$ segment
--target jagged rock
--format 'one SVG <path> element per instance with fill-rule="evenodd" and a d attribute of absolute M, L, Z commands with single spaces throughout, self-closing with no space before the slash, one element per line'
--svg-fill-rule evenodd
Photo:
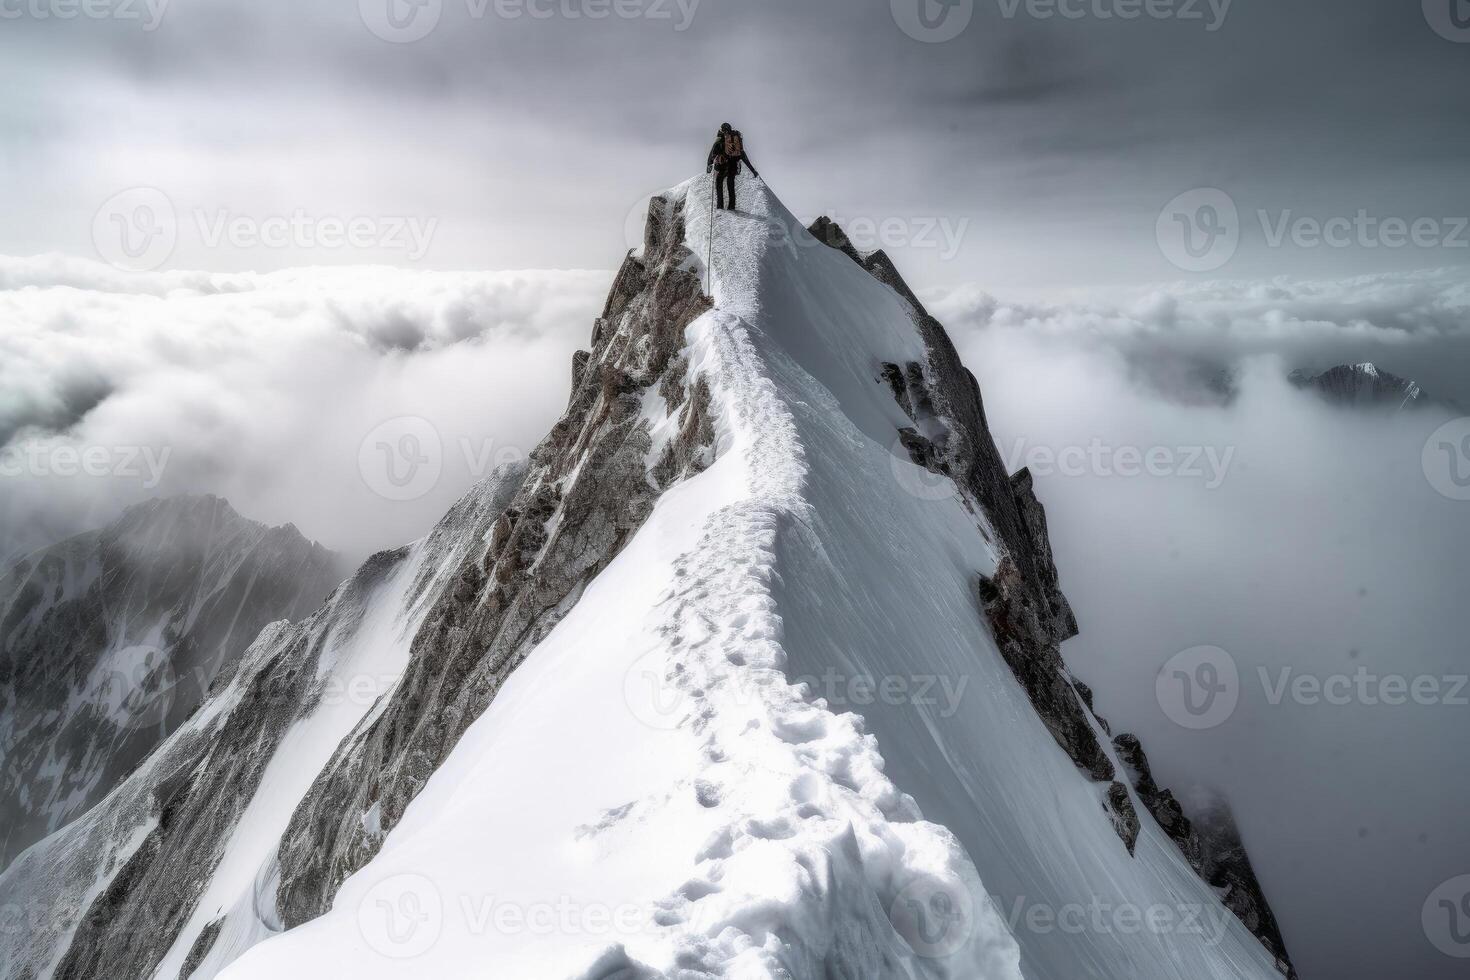
<path fill-rule="evenodd" d="M 1353 365 L 1340 365 L 1316 376 L 1302 369 L 1292 372 L 1288 380 L 1297 388 L 1314 392 L 1330 404 L 1345 407 L 1394 411 L 1435 406 L 1455 408 L 1452 404 L 1427 396 L 1419 384 L 1382 370 L 1371 362 Z"/>
<path fill-rule="evenodd" d="M 629 254 L 594 330 L 593 349 L 578 378 L 566 416 L 531 456 L 532 471 L 491 537 L 488 586 L 442 598 L 413 642 L 409 666 L 388 704 L 345 741 L 294 814 L 279 851 L 278 914 L 288 929 L 325 912 L 343 879 L 367 863 L 431 775 L 533 647 L 551 631 L 588 581 L 609 564 L 651 512 L 660 491 L 680 475 L 708 465 L 704 451 L 713 443 L 708 386 L 701 378 L 686 384 L 687 365 L 679 356 L 685 327 L 710 307 L 698 278 L 687 269 L 682 206 L 658 197 L 652 201 L 642 257 Z M 644 462 L 653 449 L 648 422 L 641 417 L 642 392 L 655 386 L 682 407 L 680 428 L 650 475 Z M 376 813 L 374 833 L 365 830 L 363 814 Z"/>
<path fill-rule="evenodd" d="M 1223 901 L 1276 958 L 1278 967 L 1289 979 L 1296 976 L 1276 921 L 1253 869 L 1228 804 L 1220 797 L 1212 797 L 1197 809 L 1196 818 L 1192 821 L 1172 792 L 1157 785 L 1140 741 L 1132 734 L 1120 734 L 1113 739 L 1114 747 L 1130 773 L 1134 787 L 1144 805 L 1202 878 L 1221 891 Z"/>
<path fill-rule="evenodd" d="M 1037 585 L 1047 608 L 1042 619 L 1053 640 L 1059 644 L 1078 635 L 1078 626 L 1075 615 L 1060 587 L 1059 578 L 1049 540 L 1049 532 L 1044 509 L 1035 494 L 1032 473 L 1024 467 L 1010 479 L 1021 523 L 1029 542 L 1034 572 L 1038 577 Z"/>
<path fill-rule="evenodd" d="M 1035 564 L 1042 558 L 1034 552 L 1008 472 L 991 435 L 978 382 L 965 366 L 942 324 L 930 315 L 882 249 L 865 255 L 856 250 L 842 229 L 824 215 L 808 229 L 818 240 L 848 255 L 872 276 L 892 288 L 905 302 L 929 354 L 918 375 L 925 381 L 920 395 L 894 393 L 906 409 L 926 402 L 932 414 L 943 419 L 946 429 L 942 453 L 958 486 L 981 505 L 990 526 L 1017 563 L 1029 590 L 1048 579 Z M 888 366 L 883 367 L 884 377 L 891 388 L 896 384 Z M 1053 600 L 1037 591 L 1036 599 L 1050 609 Z M 1066 632 L 1066 623 L 1047 625 L 1050 632 Z M 906 371 L 902 373 L 907 387 L 913 375 Z"/>
<path fill-rule="evenodd" d="M 1048 730 L 1074 763 L 1096 781 L 1109 782 L 1115 777 L 1114 767 L 1099 743 L 1067 674 L 1057 644 L 1046 625 L 1048 615 L 1037 608 L 1033 592 L 1025 587 L 1016 563 L 1007 555 L 993 576 L 979 578 L 979 598 L 1000 652 L 1026 692 Z"/>
<path fill-rule="evenodd" d="M 195 972 L 216 941 L 224 921 L 223 919 L 215 919 L 204 928 L 191 948 L 182 968 L 179 974 L 179 980 L 188 980 Z"/>
<path fill-rule="evenodd" d="M 1127 788 L 1124 784 L 1115 781 L 1109 786 L 1106 796 L 1106 808 L 1115 829 L 1130 855 L 1135 853 L 1136 843 L 1141 827 L 1137 814 L 1134 808 Z"/>

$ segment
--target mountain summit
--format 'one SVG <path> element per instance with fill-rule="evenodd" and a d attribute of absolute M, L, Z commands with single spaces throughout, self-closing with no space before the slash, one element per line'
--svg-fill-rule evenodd
<path fill-rule="evenodd" d="M 1029 473 L 1007 474 L 990 436 L 978 384 L 884 253 L 859 254 L 831 221 L 805 229 L 763 185 L 741 191 L 742 213 L 713 213 L 708 182 L 698 178 L 652 199 L 644 243 L 623 262 L 588 350 L 574 357 L 571 405 L 522 470 L 502 472 L 456 507 L 424 542 L 374 558 L 302 626 L 266 630 L 230 683 L 85 820 L 29 850 L 0 881 L 0 890 L 70 913 L 34 943 L 5 948 L 7 976 L 303 977 L 758 978 L 1274 977 L 1291 971 L 1283 943 L 1229 819 L 1192 820 L 1152 776 L 1137 739 L 1114 738 L 1062 661 L 1060 644 L 1076 632 Z M 366 699 L 341 696 L 364 673 L 375 678 Z"/>

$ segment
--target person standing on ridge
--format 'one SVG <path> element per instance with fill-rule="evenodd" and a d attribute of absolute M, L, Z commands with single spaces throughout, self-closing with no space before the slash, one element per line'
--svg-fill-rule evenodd
<path fill-rule="evenodd" d="M 719 209 L 725 209 L 726 192 L 728 188 L 729 210 L 736 211 L 736 179 L 742 162 L 749 167 L 753 176 L 759 179 L 759 174 L 744 149 L 742 134 L 728 123 L 723 123 L 716 137 L 707 161 L 707 173 L 714 171 L 718 205 Z"/>

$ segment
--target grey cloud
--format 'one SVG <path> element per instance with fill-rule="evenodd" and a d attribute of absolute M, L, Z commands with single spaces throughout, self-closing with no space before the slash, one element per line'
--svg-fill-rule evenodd
<path fill-rule="evenodd" d="M 130 277 L 124 292 L 112 269 L 76 261 L 44 263 L 0 259 L 0 320 L 8 325 L 0 340 L 0 458 L 7 474 L 0 484 L 0 558 L 110 520 L 123 506 L 160 493 L 217 493 L 257 519 L 296 523 L 306 534 L 356 556 L 415 538 L 502 453 L 527 454 L 564 407 L 571 352 L 585 342 L 611 276 L 605 273 L 404 273 L 389 269 L 321 269 L 256 276 L 171 273 Z M 425 418 L 436 434 L 444 474 L 432 492 L 414 501 L 396 502 L 377 496 L 359 469 L 359 448 L 377 425 L 402 416 Z M 98 473 L 76 473 L 76 453 L 101 453 Z M 165 462 L 157 481 L 139 465 L 147 457 Z M 58 284 L 47 285 L 45 268 L 53 269 Z"/>
<path fill-rule="evenodd" d="M 1465 404 L 1470 386 L 1470 271 L 1446 269 L 1328 281 L 1292 280 L 1182 284 L 1124 291 L 1107 302 L 1105 290 L 1074 301 L 1009 303 L 973 286 L 931 291 L 926 297 L 938 315 L 960 330 L 1018 330 L 1114 354 L 1130 365 L 1135 376 L 1191 402 L 1189 385 L 1197 385 L 1213 371 L 1239 369 L 1245 359 L 1271 354 L 1288 367 L 1321 370 L 1342 363 L 1377 362 L 1392 372 L 1418 380 L 1430 391 Z"/>

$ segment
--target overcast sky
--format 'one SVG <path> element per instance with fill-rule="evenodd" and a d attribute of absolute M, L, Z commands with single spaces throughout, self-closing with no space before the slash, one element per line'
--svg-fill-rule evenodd
<path fill-rule="evenodd" d="M 1238 210 L 1239 250 L 1226 235 L 1208 261 L 1215 276 L 1322 275 L 1465 264 L 1470 234 L 1449 220 L 1468 211 L 1463 181 L 1470 152 L 1470 46 L 1440 35 L 1412 0 L 1149 0 L 1159 16 L 1099 17 L 1135 9 L 1115 0 L 924 0 L 935 30 L 925 29 L 911 0 L 559 0 L 88 0 L 113 17 L 58 19 L 71 0 L 4 0 L 0 29 L 2 253 L 98 255 L 92 226 L 118 236 L 116 194 L 143 186 L 163 191 L 177 218 L 176 246 L 148 264 L 233 271 L 370 260 L 440 269 L 612 268 L 622 249 L 622 220 L 639 199 L 700 169 L 712 130 L 726 118 L 743 128 L 761 172 L 799 215 L 909 222 L 887 238 L 917 244 L 910 265 L 919 286 L 977 281 L 1002 288 L 1129 284 L 1201 275 L 1168 261 L 1156 234 L 1160 213 L 1178 194 L 1219 187 Z M 1370 225 L 1336 230 L 1334 247 L 1298 233 L 1297 219 L 1355 219 L 1362 210 Z M 280 247 L 251 244 L 267 218 L 298 214 L 306 224 Z M 332 244 L 321 222 L 367 220 L 355 246 Z M 1386 219 L 1434 221 L 1404 245 L 1376 226 Z M 412 218 L 421 234 L 395 233 L 395 222 Z M 1197 218 L 1198 199 L 1173 209 Z"/>

